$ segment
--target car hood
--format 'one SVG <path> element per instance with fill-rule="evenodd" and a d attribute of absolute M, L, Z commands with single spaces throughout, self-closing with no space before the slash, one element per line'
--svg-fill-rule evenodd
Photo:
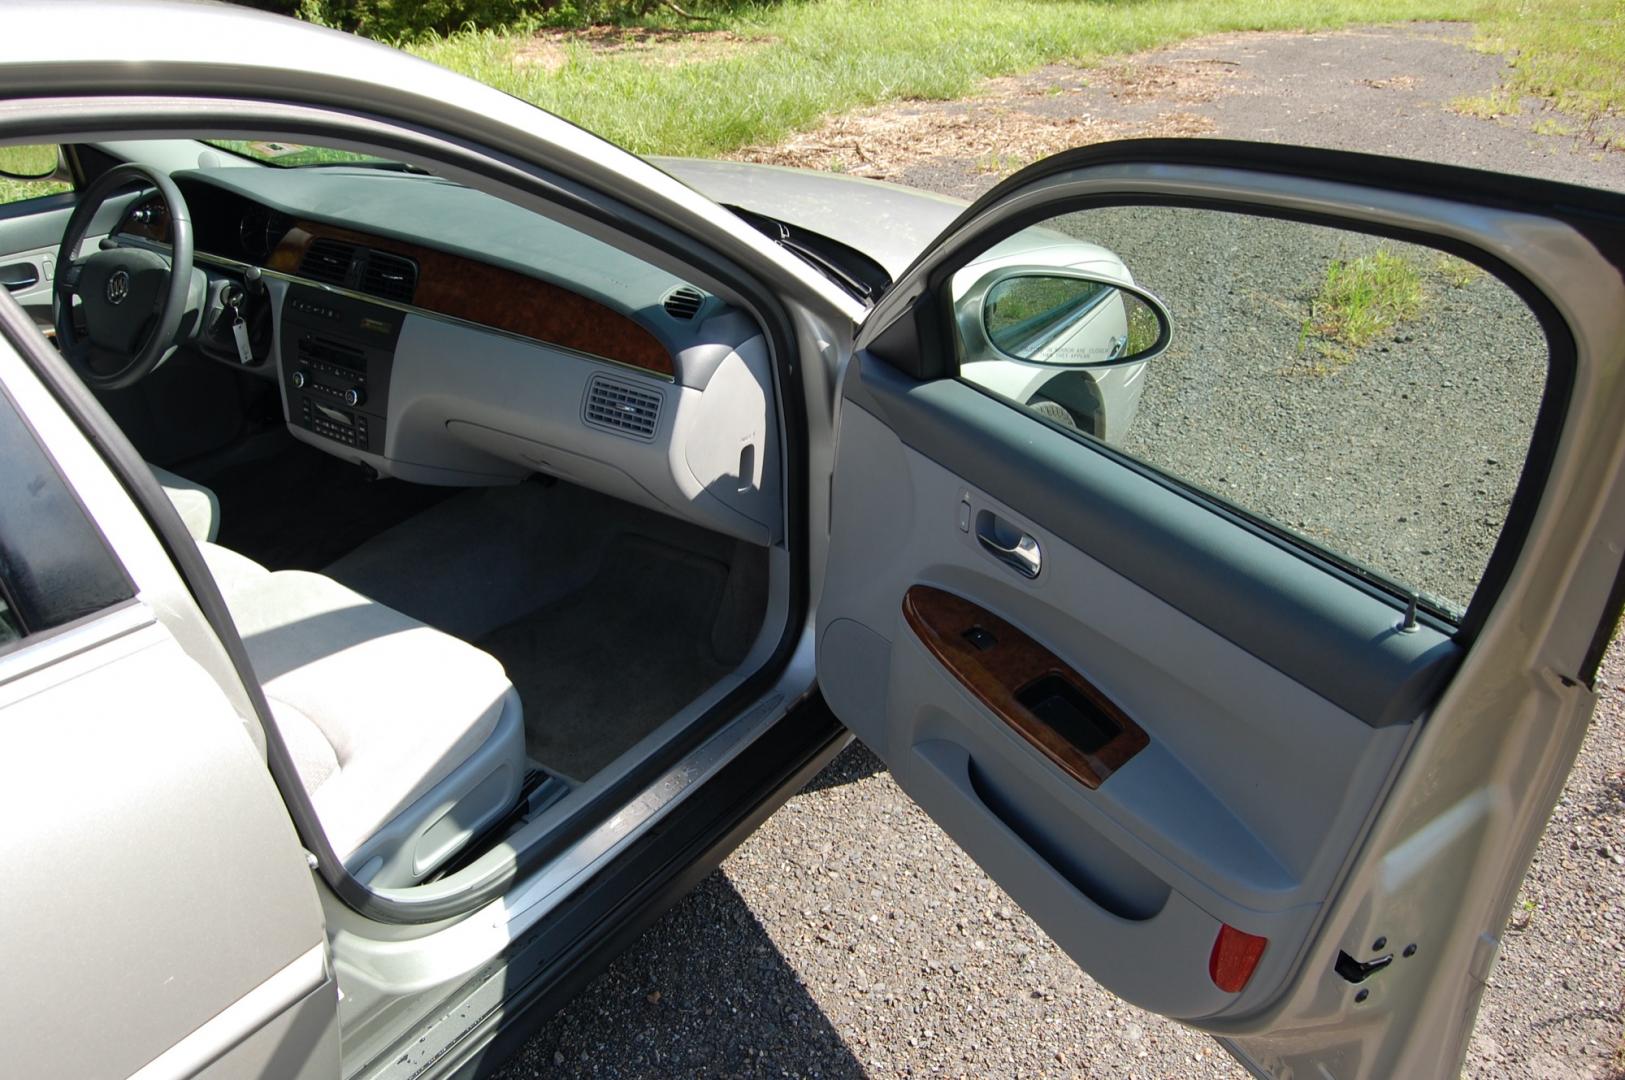
<path fill-rule="evenodd" d="M 739 162 L 676 158 L 652 158 L 650 162 L 718 203 L 739 207 L 827 237 L 860 252 L 879 263 L 894 281 L 969 204 L 965 201 L 889 183 L 834 173 Z"/>

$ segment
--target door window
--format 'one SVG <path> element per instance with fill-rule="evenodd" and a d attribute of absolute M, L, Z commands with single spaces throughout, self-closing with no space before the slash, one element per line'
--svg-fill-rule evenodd
<path fill-rule="evenodd" d="M 1531 443 L 1549 369 L 1549 346 L 1539 320 L 1511 288 L 1469 261 L 1431 248 L 1323 225 L 1187 207 L 1121 205 L 1061 215 L 1010 237 L 955 274 L 954 283 L 961 377 L 1089 440 L 1106 443 L 1165 477 L 1406 592 L 1415 591 L 1442 616 L 1458 620 L 1472 600 L 1508 514 Z M 1065 362 L 1068 355 L 1105 359 L 1130 354 L 1121 340 L 1135 321 L 1131 294 L 1114 290 L 1100 315 L 1078 323 L 1068 350 L 1049 354 L 999 346 L 1003 337 L 1043 335 L 1039 323 L 1080 307 L 1089 288 L 1075 280 L 1047 278 L 1047 292 L 1031 283 L 1045 267 L 1104 281 L 1131 282 L 1163 301 L 1173 328 L 1167 348 L 1143 363 L 1088 365 Z"/>
<path fill-rule="evenodd" d="M 32 635 L 60 627 L 134 597 L 134 589 L 106 542 L 8 397 L 0 392 L 0 483 L 0 650 Z"/>
<path fill-rule="evenodd" d="M 0 146 L 0 205 L 15 203 L 69 191 L 73 185 L 60 178 L 58 146 L 51 144 L 33 144 L 18 146 Z"/>

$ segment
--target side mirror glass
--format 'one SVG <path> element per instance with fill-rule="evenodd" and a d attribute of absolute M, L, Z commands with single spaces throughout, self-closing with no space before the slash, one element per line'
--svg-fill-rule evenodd
<path fill-rule="evenodd" d="M 1164 351 L 1171 340 L 1171 320 L 1162 302 L 1148 292 L 1107 279 L 1076 272 L 1026 272 L 999 279 L 987 289 L 982 302 L 982 322 L 988 340 L 995 350 L 1015 360 L 1060 367 L 1103 367 L 1143 362 Z"/>
<path fill-rule="evenodd" d="M 57 174 L 59 167 L 58 147 L 53 144 L 35 144 L 29 145 L 0 146 L 0 175 L 14 180 L 31 181 L 49 180 Z"/>

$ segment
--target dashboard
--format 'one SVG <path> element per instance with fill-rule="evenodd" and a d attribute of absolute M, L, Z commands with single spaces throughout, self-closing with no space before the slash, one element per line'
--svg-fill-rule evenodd
<path fill-rule="evenodd" d="M 191 215 L 197 264 L 207 274 L 212 305 L 195 343 L 208 356 L 278 383 L 288 429 L 299 439 L 388 475 L 423 483 L 473 485 L 511 483 L 540 471 L 754 542 L 771 543 L 780 532 L 777 427 L 766 342 L 755 322 L 720 298 L 589 235 L 501 199 L 429 176 L 357 167 L 286 169 L 232 166 L 173 173 Z M 116 244 L 167 245 L 171 226 L 161 197 L 135 202 L 113 235 Z"/>

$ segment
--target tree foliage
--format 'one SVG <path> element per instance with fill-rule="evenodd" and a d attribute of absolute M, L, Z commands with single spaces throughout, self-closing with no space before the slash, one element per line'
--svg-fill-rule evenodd
<path fill-rule="evenodd" d="M 410 41 L 433 35 L 444 35 L 466 28 L 500 30 L 531 25 L 571 26 L 592 23 L 622 23 L 636 21 L 655 10 L 678 11 L 669 0 L 232 0 L 243 5 L 284 14 L 384 41 Z"/>

